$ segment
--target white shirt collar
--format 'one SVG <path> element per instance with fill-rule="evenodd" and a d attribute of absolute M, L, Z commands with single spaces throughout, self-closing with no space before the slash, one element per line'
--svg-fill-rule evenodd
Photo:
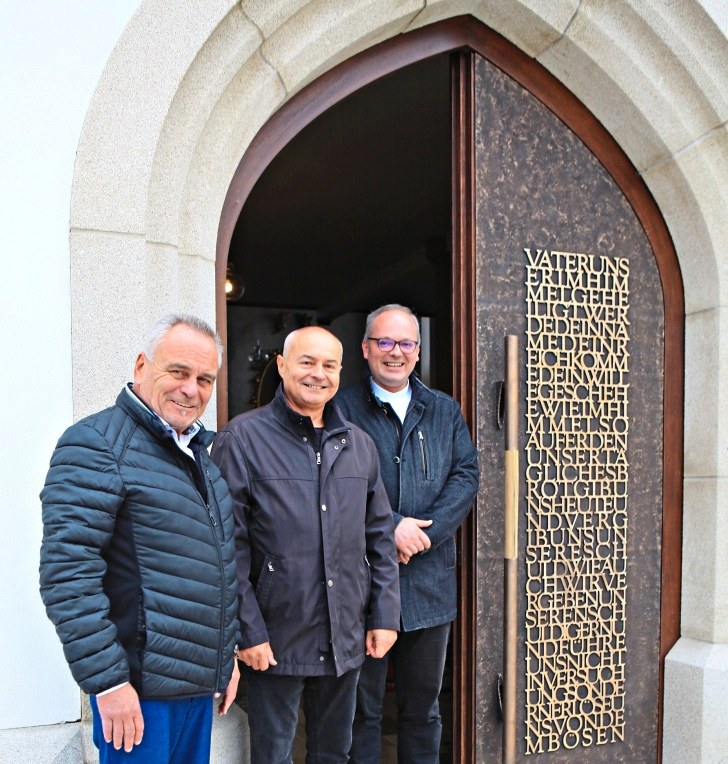
<path fill-rule="evenodd" d="M 399 391 L 395 392 L 388 391 L 380 386 L 371 378 L 370 380 L 373 393 L 380 401 L 389 403 L 401 422 L 403 422 L 412 396 L 412 390 L 409 381 L 406 387 Z"/>
<path fill-rule="evenodd" d="M 179 435 L 165 420 L 145 404 L 139 396 L 135 394 L 129 385 L 125 388 L 133 400 L 143 409 L 150 412 L 156 416 L 168 432 L 170 433 L 181 450 L 189 456 L 194 459 L 194 454 L 189 447 L 190 442 L 200 430 L 202 425 L 197 421 L 194 422 Z"/>

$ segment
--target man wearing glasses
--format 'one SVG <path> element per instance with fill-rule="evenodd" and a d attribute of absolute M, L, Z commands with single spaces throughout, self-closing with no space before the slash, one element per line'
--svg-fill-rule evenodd
<path fill-rule="evenodd" d="M 410 309 L 396 303 L 380 307 L 368 316 L 362 348 L 372 376 L 340 392 L 335 398 L 345 417 L 366 431 L 377 445 L 385 488 L 393 510 L 400 575 L 401 602 L 400 635 L 391 651 L 398 707 L 398 761 L 425 764 L 438 762 L 442 726 L 438 703 L 451 623 L 457 612 L 454 534 L 465 518 L 477 492 L 479 477 L 477 454 L 458 404 L 450 397 L 423 384 L 413 372 L 419 358 L 420 336 L 418 320 Z M 367 658 L 360 675 L 350 761 L 356 764 L 379 764 L 381 748 L 381 719 L 388 661 Z"/>

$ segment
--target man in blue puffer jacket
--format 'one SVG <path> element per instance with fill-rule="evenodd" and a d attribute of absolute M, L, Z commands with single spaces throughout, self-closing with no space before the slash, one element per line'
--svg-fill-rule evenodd
<path fill-rule="evenodd" d="M 82 420 L 68 429 L 58 442 L 42 493 L 44 530 L 40 569 L 41 595 L 63 644 L 72 674 L 83 691 L 91 695 L 94 739 L 102 762 L 201 764 L 209 761 L 213 695 L 224 695 L 217 712 L 224 714 L 234 700 L 239 676 L 234 656 L 238 635 L 232 504 L 227 486 L 206 452 L 213 436 L 198 421 L 209 401 L 220 364 L 222 348 L 213 330 L 204 321 L 189 315 L 169 315 L 157 322 L 134 366 L 134 383 L 121 391 L 114 406 Z"/>
<path fill-rule="evenodd" d="M 391 652 L 398 706 L 397 741 L 399 764 L 436 764 L 439 760 L 441 725 L 438 697 L 440 693 L 451 621 L 457 614 L 455 532 L 468 514 L 478 488 L 479 474 L 477 453 L 458 404 L 449 396 L 427 387 L 412 373 L 419 356 L 420 337 L 418 320 L 408 308 L 392 303 L 369 314 L 362 346 L 372 377 L 340 392 L 335 399 L 345 416 L 373 438 L 380 457 L 382 477 L 393 512 L 400 574 L 401 604 L 401 632 Z M 382 706 L 386 679 L 386 663 L 366 659 L 360 675 L 350 761 L 356 764 L 378 764 L 380 759 Z"/>

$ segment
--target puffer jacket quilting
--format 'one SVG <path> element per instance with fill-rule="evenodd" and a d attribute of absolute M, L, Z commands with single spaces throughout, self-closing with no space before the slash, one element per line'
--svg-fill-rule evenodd
<path fill-rule="evenodd" d="M 142 698 L 170 698 L 212 694 L 225 689 L 232 675 L 234 646 L 238 637 L 232 506 L 227 486 L 206 452 L 213 435 L 202 428 L 191 443 L 203 468 L 208 510 L 194 479 L 195 463 L 178 448 L 156 415 L 138 405 L 123 389 L 114 406 L 80 421 L 66 431 L 57 444 L 42 493 L 44 534 L 41 550 L 41 596 L 60 637 L 75 680 L 84 691 L 92 695 L 129 680 Z"/>

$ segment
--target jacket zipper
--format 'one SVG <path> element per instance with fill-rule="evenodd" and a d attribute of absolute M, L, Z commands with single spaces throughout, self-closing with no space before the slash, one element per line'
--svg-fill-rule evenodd
<path fill-rule="evenodd" d="M 218 525 L 210 507 L 209 503 L 205 502 L 205 506 L 209 516 L 212 526 L 215 527 Z M 208 479 L 209 487 L 212 490 L 212 480 L 209 474 L 209 471 L 205 470 L 205 473 Z"/>
<path fill-rule="evenodd" d="M 321 463 L 322 465 L 321 452 L 325 442 L 322 436 L 322 441 L 320 445 L 320 449 L 316 451 L 316 463 L 319 468 L 319 484 L 318 488 L 319 492 L 319 506 L 322 506 L 324 485 L 321 475 Z M 331 623 L 332 628 L 330 633 L 331 653 L 336 664 L 338 660 L 335 644 L 335 637 L 333 630 L 333 623 Z M 349 431 L 343 428 L 329 434 L 329 439 L 333 437 L 340 437 L 343 433 Z M 327 604 L 329 603 L 329 594 L 327 589 L 325 596 Z M 325 571 L 325 561 L 324 563 L 324 573 Z M 336 620 L 338 624 L 338 614 Z M 338 629 L 336 635 L 338 638 Z M 338 644 L 338 639 L 336 641 Z"/>
<path fill-rule="evenodd" d="M 225 570 L 222 555 L 221 545 L 216 532 L 217 523 L 210 507 L 209 503 L 205 502 L 205 504 L 213 531 L 218 558 L 221 587 L 220 594 L 220 630 L 218 654 L 218 670 L 216 680 L 216 691 L 219 687 L 221 678 L 225 636 L 225 615 L 226 611 L 225 592 Z M 208 483 L 207 488 L 208 496 L 212 496 L 216 500 L 213 488 L 213 483 L 209 474 L 209 470 L 205 469 L 205 473 Z M 223 540 L 225 536 L 224 529 L 221 525 Z"/>
<path fill-rule="evenodd" d="M 217 522 L 213 514 L 209 503 L 203 497 L 195 482 L 192 471 L 187 462 L 185 462 L 188 474 L 199 497 L 208 515 L 209 521 L 213 528 L 217 527 Z M 205 474 L 208 479 L 210 489 L 212 486 L 212 482 L 208 471 L 205 469 Z M 217 535 L 214 533 L 216 540 L 217 543 Z M 204 474 L 203 479 L 204 481 Z"/>
<path fill-rule="evenodd" d="M 420 446 L 421 455 L 423 472 L 423 475 L 426 479 L 427 475 L 427 463 L 425 450 L 424 439 L 423 433 L 418 429 L 418 435 Z"/>
<path fill-rule="evenodd" d="M 390 412 L 388 408 L 383 404 L 377 404 L 384 414 L 393 424 L 397 433 L 398 439 L 401 438 L 402 426 L 400 422 L 399 417 L 395 414 L 391 417 L 389 416 Z"/>
<path fill-rule="evenodd" d="M 220 577 L 220 622 L 218 652 L 218 661 L 215 684 L 212 692 L 217 692 L 220 682 L 222 671 L 222 664 L 224 647 L 225 625 L 225 573 L 220 542 L 216 531 L 217 523 L 209 504 L 203 497 L 196 484 L 189 464 L 185 461 L 185 466 L 195 489 L 203 504 L 208 515 L 217 554 Z M 203 481 L 206 475 L 209 482 L 208 486 L 208 494 L 212 489 L 212 481 L 209 475 L 209 471 L 205 470 L 203 477 Z"/>

